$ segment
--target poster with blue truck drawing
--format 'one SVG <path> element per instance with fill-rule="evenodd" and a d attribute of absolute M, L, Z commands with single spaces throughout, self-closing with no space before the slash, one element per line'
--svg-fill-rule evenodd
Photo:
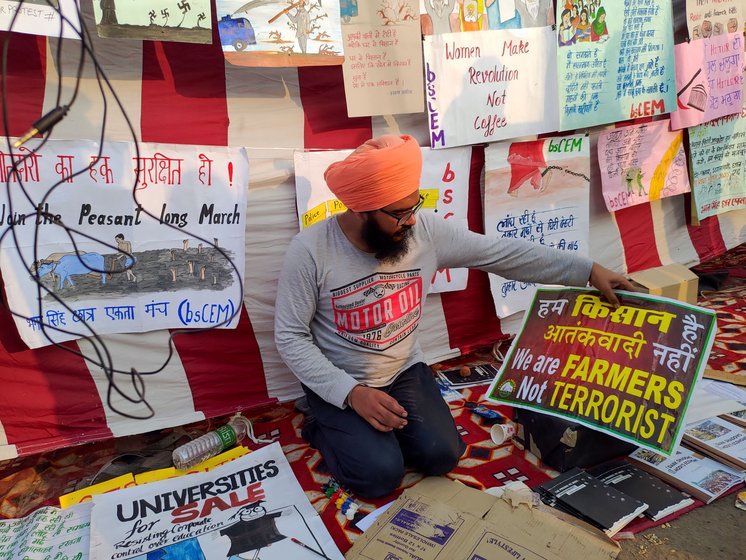
<path fill-rule="evenodd" d="M 341 65 L 344 59 L 341 26 L 341 18 L 348 18 L 357 13 L 357 2 L 351 0 L 217 0 L 216 5 L 218 27 L 221 44 L 226 60 L 234 65 L 247 66 L 290 67 L 325 65 Z"/>
<path fill-rule="evenodd" d="M 9 306 L 22 340 L 32 348 L 85 336 L 175 328 L 236 328 L 242 303 L 242 289 L 248 162 L 245 149 L 157 144 L 141 144 L 137 153 L 133 144 L 124 142 L 98 144 L 86 141 L 49 141 L 40 148 L 36 139 L 16 150 L 0 147 L 0 179 L 7 187 L 0 198 L 0 264 Z"/>

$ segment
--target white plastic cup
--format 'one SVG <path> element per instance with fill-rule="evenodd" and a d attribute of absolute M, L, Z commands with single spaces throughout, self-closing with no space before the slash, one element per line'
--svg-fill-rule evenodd
<path fill-rule="evenodd" d="M 510 422 L 503 424 L 494 424 L 490 430 L 491 439 L 498 446 L 503 444 L 509 440 L 515 435 L 516 431 L 515 425 Z"/>

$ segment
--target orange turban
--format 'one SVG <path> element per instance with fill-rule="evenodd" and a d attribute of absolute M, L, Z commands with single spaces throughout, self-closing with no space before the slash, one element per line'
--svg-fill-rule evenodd
<path fill-rule="evenodd" d="M 346 158 L 329 166 L 325 172 L 324 177 L 333 194 L 350 210 L 360 212 L 377 210 L 402 199 L 419 189 L 422 165 L 422 157 L 420 148 L 415 139 L 410 136 L 382 135 L 384 136 L 366 141 Z"/>

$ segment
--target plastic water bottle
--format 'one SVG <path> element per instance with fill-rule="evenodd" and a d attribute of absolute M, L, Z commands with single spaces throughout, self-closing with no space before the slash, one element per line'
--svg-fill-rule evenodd
<path fill-rule="evenodd" d="M 172 455 L 173 463 L 175 468 L 181 470 L 187 469 L 220 453 L 236 445 L 251 429 L 250 421 L 242 416 L 236 415 L 228 423 L 193 440 L 175 449 Z"/>

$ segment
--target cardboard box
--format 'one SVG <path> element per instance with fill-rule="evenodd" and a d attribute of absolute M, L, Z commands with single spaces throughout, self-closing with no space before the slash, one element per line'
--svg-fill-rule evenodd
<path fill-rule="evenodd" d="M 380 560 L 384 559 L 413 560 L 472 560 L 477 558 L 495 560 L 521 558 L 528 560 L 575 560 L 579 559 L 614 560 L 621 549 L 601 531 L 583 522 L 542 505 L 530 509 L 525 503 L 514 508 L 505 500 L 442 477 L 430 477 L 404 492 L 355 543 L 345 556 L 347 560 Z"/>
<path fill-rule="evenodd" d="M 697 305 L 698 277 L 683 265 L 675 263 L 668 265 L 636 272 L 628 275 L 635 284 L 648 293 L 675 299 Z"/>

